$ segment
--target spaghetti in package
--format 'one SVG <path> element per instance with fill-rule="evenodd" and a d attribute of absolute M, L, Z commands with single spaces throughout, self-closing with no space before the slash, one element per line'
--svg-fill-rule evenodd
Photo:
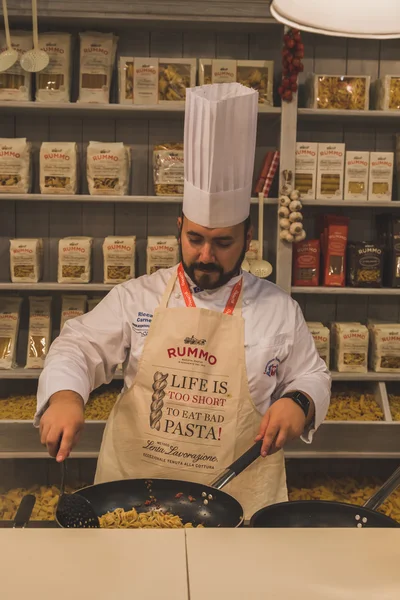
<path fill-rule="evenodd" d="M 153 153 L 153 168 L 155 195 L 160 196 L 170 196 L 183 195 L 184 183 L 184 152 L 182 143 L 167 143 L 154 146 Z"/>
<path fill-rule="evenodd" d="M 105 238 L 103 245 L 104 269 L 104 283 L 109 284 L 119 284 L 135 277 L 135 258 L 136 236 L 124 237 L 109 236 Z"/>
<path fill-rule="evenodd" d="M 63 295 L 62 298 L 61 316 L 60 325 L 60 331 L 62 330 L 66 322 L 71 319 L 81 316 L 86 312 L 87 298 L 85 295 L 77 295 Z"/>
<path fill-rule="evenodd" d="M 14 297 L 0 297 L 0 369 L 10 369 L 16 367 L 16 353 L 20 319 L 20 313 L 22 301 L 22 298 Z"/>
<path fill-rule="evenodd" d="M 331 331 L 333 345 L 336 369 L 340 372 L 367 373 L 368 363 L 369 332 L 367 327 L 359 323 L 353 322 L 344 323 L 340 322 L 334 322 Z"/>
<path fill-rule="evenodd" d="M 23 70 L 18 59 L 15 64 L 5 71 L 0 72 L 0 100 L 13 101 L 31 101 L 32 74 Z M 18 52 L 18 58 L 20 59 L 23 54 L 31 49 L 33 44 L 31 33 L 23 31 L 12 31 L 11 36 L 12 48 Z M 0 51 L 2 52 L 8 49 L 4 32 L 0 32 Z"/>
<path fill-rule="evenodd" d="M 29 297 L 29 303 L 30 307 L 29 326 L 28 342 L 26 368 L 43 368 L 45 359 L 49 349 L 51 341 L 51 307 L 52 297 Z"/>
<path fill-rule="evenodd" d="M 92 251 L 92 243 L 93 241 L 91 237 L 68 237 L 59 240 L 58 259 L 58 283 L 89 283 L 91 279 L 91 270 L 92 263 L 91 259 Z"/>
<path fill-rule="evenodd" d="M 111 33 L 86 32 L 80 34 L 80 65 L 79 88 L 79 96 L 77 102 L 86 103 L 93 103 L 108 104 L 110 100 L 110 91 L 112 75 L 116 52 L 118 37 Z"/>
<path fill-rule="evenodd" d="M 29 193 L 31 186 L 31 144 L 24 138 L 0 138 L 0 194 L 5 193 L 9 194 L 13 193 L 20 194 L 24 194 Z"/>
<path fill-rule="evenodd" d="M 49 55 L 49 63 L 47 67 L 40 72 L 36 74 L 36 101 L 41 102 L 69 103 L 70 99 L 71 87 L 71 35 L 67 33 L 46 33 L 39 36 L 39 47 Z"/>
<path fill-rule="evenodd" d="M 76 194 L 78 190 L 78 159 L 77 144 L 74 142 L 43 142 L 40 151 L 40 190 L 42 194 Z"/>
<path fill-rule="evenodd" d="M 387 372 L 400 373 L 400 324 L 378 323 L 370 324 L 370 368 L 376 372 Z"/>
<path fill-rule="evenodd" d="M 339 143 L 333 143 L 329 144 L 320 143 L 318 147 L 317 191 L 317 198 L 329 200 L 332 199 L 343 200 L 343 195 L 344 172 L 345 156 L 345 144 Z"/>
<path fill-rule="evenodd" d="M 160 103 L 173 101 L 184 102 L 186 97 L 186 89 L 196 85 L 196 81 L 197 59 L 185 58 L 161 58 L 159 62 L 158 100 Z"/>
<path fill-rule="evenodd" d="M 317 109 L 338 110 L 369 110 L 369 104 L 370 76 L 325 75 L 313 74 L 308 79 L 306 84 L 307 92 L 307 104 L 309 108 Z"/>
<path fill-rule="evenodd" d="M 316 199 L 316 181 L 317 173 L 318 151 L 318 143 L 307 143 L 298 142 L 296 144 L 295 161 L 295 189 L 299 191 L 301 195 L 301 199 Z"/>
<path fill-rule="evenodd" d="M 11 281 L 14 283 L 36 283 L 40 281 L 42 273 L 43 251 L 43 239 L 10 239 L 10 267 Z"/>
<path fill-rule="evenodd" d="M 120 196 L 128 194 L 130 182 L 131 153 L 129 147 L 120 142 L 109 143 L 105 142 L 89 142 L 87 153 L 87 177 L 89 192 L 92 195 L 113 195 Z"/>
<path fill-rule="evenodd" d="M 400 110 L 400 75 L 386 75 L 376 81 L 376 109 L 381 110 Z"/>

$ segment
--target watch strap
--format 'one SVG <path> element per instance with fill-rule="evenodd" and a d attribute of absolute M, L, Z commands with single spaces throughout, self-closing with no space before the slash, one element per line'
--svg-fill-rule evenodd
<path fill-rule="evenodd" d="M 304 413 L 306 418 L 308 417 L 310 406 L 310 401 L 307 396 L 303 393 L 298 391 L 293 391 L 295 392 L 289 392 L 285 394 L 283 396 L 291 399 L 302 409 Z"/>

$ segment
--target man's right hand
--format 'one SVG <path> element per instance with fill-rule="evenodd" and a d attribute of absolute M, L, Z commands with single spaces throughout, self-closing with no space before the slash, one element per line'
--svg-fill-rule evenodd
<path fill-rule="evenodd" d="M 73 391 L 66 390 L 55 393 L 49 400 L 49 406 L 43 415 L 40 421 L 40 431 L 41 443 L 46 446 L 50 456 L 56 457 L 57 462 L 61 462 L 68 457 L 72 449 L 77 443 L 84 425 L 84 403 L 82 397 Z"/>

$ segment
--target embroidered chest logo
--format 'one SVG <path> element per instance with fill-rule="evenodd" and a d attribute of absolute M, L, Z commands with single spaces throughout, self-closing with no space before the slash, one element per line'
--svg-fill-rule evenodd
<path fill-rule="evenodd" d="M 276 357 L 275 358 L 270 360 L 267 364 L 263 373 L 270 377 L 273 377 L 277 375 L 278 369 L 281 361 Z"/>

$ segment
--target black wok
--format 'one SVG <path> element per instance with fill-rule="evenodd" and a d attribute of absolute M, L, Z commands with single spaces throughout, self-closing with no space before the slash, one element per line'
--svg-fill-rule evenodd
<path fill-rule="evenodd" d="M 220 489 L 239 474 L 259 457 L 262 443 L 260 440 L 226 469 L 220 477 L 209 486 L 202 484 L 170 479 L 129 479 L 110 482 L 94 485 L 73 492 L 85 497 L 91 504 L 98 517 L 119 508 L 130 510 L 134 507 L 140 512 L 146 512 L 157 509 L 177 515 L 186 523 L 191 522 L 194 526 L 201 525 L 208 527 L 238 527 L 242 525 L 244 520 L 242 507 L 236 499 Z"/>
<path fill-rule="evenodd" d="M 355 505 L 331 501 L 292 501 L 271 505 L 256 512 L 251 518 L 250 526 L 255 528 L 318 527 L 373 527 L 377 528 L 400 527 L 398 522 L 376 511 L 376 510 L 397 487 L 400 483 L 400 466 L 373 496 L 362 507 Z"/>

